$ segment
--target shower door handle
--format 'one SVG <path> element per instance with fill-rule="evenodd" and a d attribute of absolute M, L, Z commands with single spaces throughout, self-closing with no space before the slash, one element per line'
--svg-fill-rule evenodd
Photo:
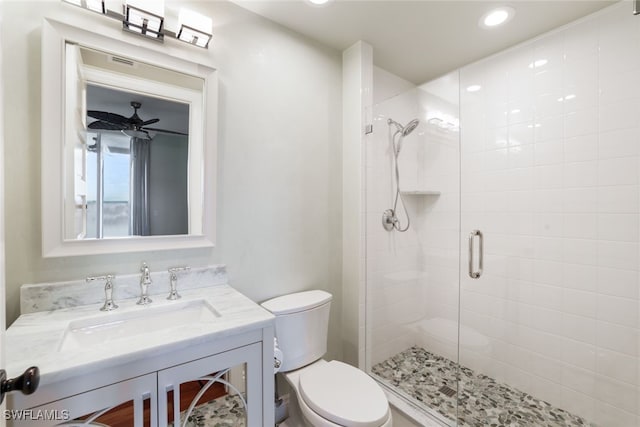
<path fill-rule="evenodd" d="M 468 273 L 470 277 L 474 279 L 478 279 L 482 275 L 483 269 L 483 233 L 479 230 L 473 230 L 469 235 L 468 239 L 469 245 L 469 255 Z M 478 247 L 479 251 L 478 264 L 478 270 L 474 272 L 474 240 L 477 235 L 478 237 Z"/>

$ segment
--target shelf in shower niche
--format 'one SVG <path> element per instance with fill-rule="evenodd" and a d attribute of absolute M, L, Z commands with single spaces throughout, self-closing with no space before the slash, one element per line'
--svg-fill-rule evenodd
<path fill-rule="evenodd" d="M 399 192 L 403 195 L 422 196 L 438 196 L 442 193 L 440 191 L 428 190 L 402 190 Z"/>

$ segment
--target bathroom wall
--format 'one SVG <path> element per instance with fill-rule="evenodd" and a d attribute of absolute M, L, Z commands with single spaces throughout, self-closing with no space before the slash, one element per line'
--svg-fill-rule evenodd
<path fill-rule="evenodd" d="M 40 245 L 40 22 L 47 13 L 61 13 L 89 28 L 92 21 L 101 17 L 55 0 L 39 2 L 30 1 L 2 2 L 0 13 L 5 17 L 2 32 L 4 106 L 5 132 L 5 170 L 7 319 L 9 324 L 18 316 L 19 286 L 24 283 L 78 278 L 95 273 L 131 274 L 137 271 L 143 259 L 156 271 L 178 264 L 200 266 L 215 263 L 227 263 L 231 285 L 257 301 L 290 292 L 314 288 L 325 289 L 335 295 L 331 321 L 330 357 L 340 357 L 341 225 L 341 53 L 322 46 L 228 2 L 168 2 L 168 9 L 179 3 L 211 16 L 214 21 L 214 37 L 209 53 L 219 69 L 220 95 L 219 99 L 217 246 L 211 250 L 190 250 L 93 256 L 57 259 L 42 259 Z M 169 286 L 162 282 L 153 286 Z M 195 48 L 178 44 L 185 49 Z"/>
<path fill-rule="evenodd" d="M 462 176 L 462 238 L 475 227 L 485 232 L 485 273 L 480 280 L 470 280 L 466 273 L 466 255 L 462 262 L 461 324 L 486 338 L 482 346 L 461 336 L 460 362 L 603 426 L 630 426 L 639 424 L 639 346 L 640 139 L 640 86 L 636 83 L 640 70 L 640 18 L 632 16 L 631 2 L 622 2 L 595 15 L 461 70 Z M 465 89 L 474 84 L 483 87 L 474 93 Z"/>

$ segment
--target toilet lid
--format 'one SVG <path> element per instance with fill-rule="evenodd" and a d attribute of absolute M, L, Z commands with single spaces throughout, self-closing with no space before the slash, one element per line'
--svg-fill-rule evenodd
<path fill-rule="evenodd" d="M 363 372 L 354 367 L 338 361 L 332 361 L 320 365 L 301 374 L 299 381 L 300 392 L 307 405 L 319 415 L 339 425 L 353 427 L 380 427 L 388 417 L 389 406 L 385 394 L 375 381 Z"/>

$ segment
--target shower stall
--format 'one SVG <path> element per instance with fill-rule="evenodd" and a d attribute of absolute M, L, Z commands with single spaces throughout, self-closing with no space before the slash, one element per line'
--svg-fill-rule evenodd
<path fill-rule="evenodd" d="M 561 426 L 578 425 L 630 427 L 640 425 L 640 88 L 635 80 L 640 70 L 640 17 L 632 16 L 629 2 L 620 2 L 584 19 L 375 104 L 371 113 L 374 131 L 365 141 L 366 275 L 366 370 L 383 385 L 402 410 L 421 412 L 442 425 L 478 426 L 482 425 Z"/>

